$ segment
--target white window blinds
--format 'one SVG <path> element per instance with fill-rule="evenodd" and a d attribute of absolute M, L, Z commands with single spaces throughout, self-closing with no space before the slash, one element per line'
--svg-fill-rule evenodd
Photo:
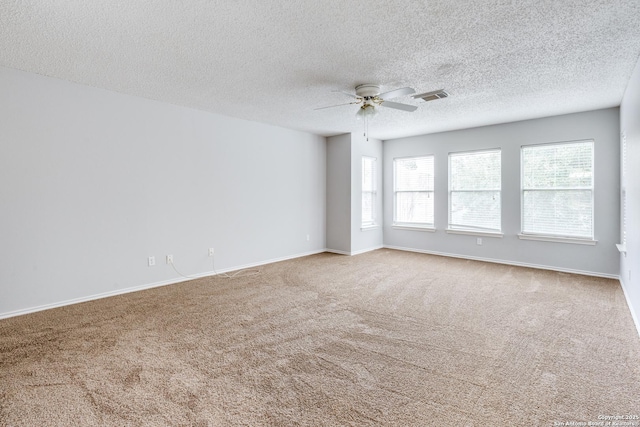
<path fill-rule="evenodd" d="M 626 192 L 628 177 L 627 150 L 627 142 L 626 133 L 622 132 L 621 137 L 622 145 L 621 149 L 622 153 L 621 166 L 622 171 L 621 184 L 621 242 L 624 246 L 627 241 L 627 190 Z"/>
<path fill-rule="evenodd" d="M 449 154 L 449 229 L 486 232 L 500 232 L 501 228 L 501 150 L 488 150 L 471 152 L 453 153 Z"/>
<path fill-rule="evenodd" d="M 522 147 L 522 233 L 527 234 L 574 238 L 593 239 L 593 141 L 581 141 L 577 142 L 528 146 Z"/>
<path fill-rule="evenodd" d="M 426 227 L 434 225 L 434 157 L 429 155 L 424 157 L 400 158 L 394 160 L 394 225 L 400 225 Z"/>
<path fill-rule="evenodd" d="M 362 159 L 362 226 L 370 226 L 375 224 L 375 218 L 376 214 L 375 210 L 376 200 L 376 158 L 363 156 Z"/>

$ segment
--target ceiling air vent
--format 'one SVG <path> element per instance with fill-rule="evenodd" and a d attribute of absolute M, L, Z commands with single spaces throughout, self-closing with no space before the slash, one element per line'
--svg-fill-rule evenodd
<path fill-rule="evenodd" d="M 448 97 L 450 95 L 443 89 L 439 90 L 438 90 L 425 93 L 411 96 L 415 99 L 422 99 L 426 102 L 444 98 Z"/>

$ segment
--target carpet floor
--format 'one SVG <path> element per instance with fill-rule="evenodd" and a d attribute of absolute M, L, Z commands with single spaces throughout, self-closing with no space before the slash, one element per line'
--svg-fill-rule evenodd
<path fill-rule="evenodd" d="M 262 266 L 260 275 L 231 278 L 211 277 L 0 320 L 0 426 L 407 426 L 556 426 L 603 421 L 606 416 L 628 417 L 639 426 L 640 404 L 640 341 L 619 283 L 613 280 L 383 249 L 352 257 L 326 253 Z"/>

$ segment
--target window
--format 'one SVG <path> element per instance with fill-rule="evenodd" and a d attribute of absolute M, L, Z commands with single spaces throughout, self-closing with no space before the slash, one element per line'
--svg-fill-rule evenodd
<path fill-rule="evenodd" d="M 362 159 L 362 225 L 363 227 L 375 225 L 376 209 L 375 210 L 376 200 L 376 160 L 375 158 L 363 156 Z"/>
<path fill-rule="evenodd" d="M 525 146 L 521 148 L 522 176 L 522 236 L 531 235 L 593 240 L 593 141 L 580 141 L 575 142 Z"/>
<path fill-rule="evenodd" d="M 434 157 L 429 155 L 424 157 L 402 158 L 394 159 L 394 225 L 413 227 L 433 227 L 434 223 Z"/>
<path fill-rule="evenodd" d="M 626 132 L 621 132 L 621 149 L 622 153 L 621 166 L 622 171 L 621 184 L 621 243 L 624 248 L 626 246 L 627 238 L 627 192 L 626 190 L 628 178 L 627 151 L 627 143 Z"/>
<path fill-rule="evenodd" d="M 460 231 L 490 233 L 500 233 L 501 227 L 501 150 L 488 150 L 459 153 L 450 153 L 449 158 L 449 232 Z"/>

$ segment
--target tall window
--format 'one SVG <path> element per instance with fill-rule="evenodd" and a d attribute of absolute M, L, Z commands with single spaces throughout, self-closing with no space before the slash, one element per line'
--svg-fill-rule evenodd
<path fill-rule="evenodd" d="M 593 141 L 580 141 L 576 142 L 523 146 L 521 150 L 522 168 L 522 234 L 572 238 L 593 239 Z"/>
<path fill-rule="evenodd" d="M 376 215 L 376 211 L 375 207 L 376 203 L 376 184 L 377 180 L 376 163 L 376 158 L 363 156 L 362 159 L 362 226 L 371 226 L 375 224 Z"/>
<path fill-rule="evenodd" d="M 500 232 L 501 228 L 501 150 L 494 150 L 454 153 L 449 154 L 449 230 L 454 231 Z"/>
<path fill-rule="evenodd" d="M 434 157 L 429 155 L 424 157 L 402 158 L 394 159 L 394 225 L 422 227 L 433 227 L 434 223 Z"/>
<path fill-rule="evenodd" d="M 621 166 L 622 173 L 621 174 L 621 222 L 621 241 L 622 245 L 626 245 L 627 237 L 627 194 L 626 190 L 628 178 L 627 149 L 627 142 L 626 133 L 622 132 L 621 137 L 621 149 L 622 153 Z"/>

